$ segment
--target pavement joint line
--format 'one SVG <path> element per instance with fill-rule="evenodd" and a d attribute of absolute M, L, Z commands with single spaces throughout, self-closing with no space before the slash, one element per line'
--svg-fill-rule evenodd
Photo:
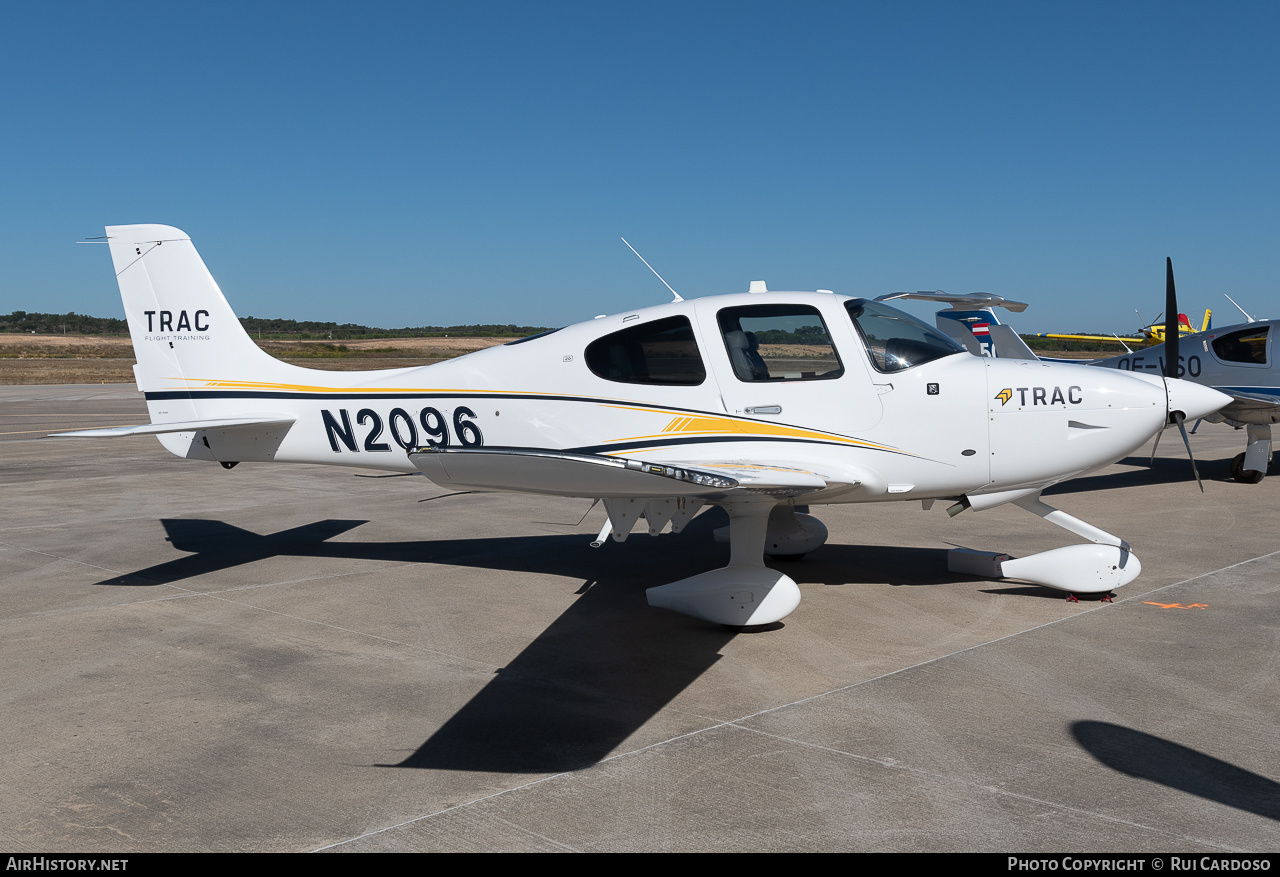
<path fill-rule="evenodd" d="M 1081 613 L 1047 622 L 985 642 L 979 643 L 902 668 L 790 702 L 763 709 L 737 718 L 716 722 L 706 727 L 690 731 L 632 750 L 612 754 L 583 770 L 587 770 L 681 740 L 698 736 L 727 727 L 749 731 L 756 731 L 739 723 L 777 711 L 800 705 L 911 671 L 981 648 L 1092 614 L 1105 608 L 1106 604 L 1100 605 Z M 452 812 L 582 771 L 562 771 L 530 782 L 521 784 L 369 832 L 316 848 L 313 852 L 325 851 Z M 1185 584 L 1261 560 L 1280 555 L 1279 550 L 1261 555 L 1159 587 L 1130 598 L 1121 599 L 1121 604 L 1170 588 Z M 1089 812 L 1047 802 L 1006 791 L 1008 795 L 1062 809 L 1085 813 Z M 1143 825 L 1097 814 L 1098 818 L 1131 825 L 1144 830 L 1157 830 Z M 841 753 L 856 758 L 863 758 L 870 762 L 890 766 L 870 757 Z M 915 768 L 903 768 L 922 773 L 926 773 Z"/>
<path fill-rule="evenodd" d="M 154 586 L 171 588 L 180 592 L 163 596 L 157 596 L 101 606 L 84 606 L 33 613 L 28 617 L 45 617 L 104 609 L 110 609 L 197 597 L 215 597 L 220 594 L 259 589 L 275 586 L 338 578 L 361 573 L 337 573 L 333 574 L 231 587 L 218 591 L 198 591 L 181 587 L 172 583 L 153 583 Z M 243 604 L 252 608 L 260 608 L 247 604 Z"/>
<path fill-rule="evenodd" d="M 495 792 L 436 811 L 411 818 L 401 822 L 338 841 L 313 849 L 312 852 L 322 852 L 364 839 L 372 837 L 423 821 L 476 805 L 507 794 L 536 786 L 549 781 L 575 773 L 574 771 L 563 771 L 506 789 Z M 597 763 L 601 764 L 613 760 L 614 756 Z"/>
<path fill-rule="evenodd" d="M 735 721 L 730 724 L 738 729 L 804 748 L 810 748 L 861 761 L 873 763 L 890 770 L 898 770 L 964 787 L 980 790 L 990 794 L 1024 801 L 1063 811 L 1154 833 L 1165 838 L 1173 837 L 1188 843 L 1195 843 L 1227 852 L 1244 854 L 1250 851 L 1225 846 L 1197 837 L 1176 834 L 1167 830 L 1098 812 L 1048 800 L 955 776 L 934 772 L 893 760 L 880 759 L 766 731 L 739 724 Z"/>
<path fill-rule="evenodd" d="M 492 819 L 504 824 L 513 829 L 532 836 L 563 850 L 574 852 L 583 852 L 585 851 L 555 839 L 505 818 L 491 815 Z"/>
<path fill-rule="evenodd" d="M 496 669 L 498 665 L 488 664 L 459 656 L 426 648 L 364 631 L 355 630 L 315 619 L 307 618 L 278 610 L 271 609 L 224 597 L 219 593 L 196 594 L 261 612 L 358 636 L 377 640 L 383 642 L 465 662 L 492 669 Z"/>
<path fill-rule="evenodd" d="M 124 576 L 129 574 L 83 561 L 69 558 L 32 548 L 29 548 L 11 543 L 2 543 L 7 546 L 22 551 L 32 553 L 57 560 L 87 567 L 93 569 L 119 576 Z"/>
<path fill-rule="evenodd" d="M 873 677 L 823 692 L 786 704 L 777 705 L 730 721 L 736 722 L 758 717 L 774 711 L 791 707 L 910 671 L 981 648 L 989 646 L 1052 626 L 1072 621 L 1107 608 L 1107 603 L 1076 614 L 1046 622 L 981 643 L 977 643 L 970 646 Z M 1111 606 L 1127 604 L 1156 593 L 1261 560 L 1280 555 L 1280 550 L 1241 561 L 1219 569 L 1205 572 L 1177 582 L 1173 582 L 1133 596 L 1122 598 Z"/>
<path fill-rule="evenodd" d="M 223 597 L 222 594 L 245 590 L 252 590 L 279 585 L 310 581 L 315 581 L 362 574 L 358 572 L 351 572 L 238 587 L 218 592 L 196 590 L 182 587 L 171 582 L 156 584 L 181 592 L 164 597 L 156 597 L 103 607 L 86 607 L 92 611 L 105 608 L 112 609 L 141 604 L 193 597 L 203 597 L 220 600 L 239 606 L 305 623 L 312 624 L 364 637 L 477 666 L 489 670 L 498 669 L 499 665 L 483 662 L 449 652 L 444 652 L 362 631 L 353 630 L 325 622 L 270 609 L 246 602 Z M 21 550 L 103 571 L 118 576 L 125 576 L 130 574 L 82 561 L 74 560 L 34 549 L 12 546 Z"/>

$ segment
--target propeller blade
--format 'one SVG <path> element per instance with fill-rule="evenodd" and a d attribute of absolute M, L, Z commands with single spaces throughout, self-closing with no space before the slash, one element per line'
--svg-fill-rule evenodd
<path fill-rule="evenodd" d="M 1189 439 L 1185 426 L 1185 418 L 1181 412 L 1175 411 L 1172 416 L 1177 424 L 1182 436 L 1192 467 L 1196 481 L 1202 493 L 1205 492 L 1197 469 L 1192 451 L 1190 446 Z"/>
<path fill-rule="evenodd" d="M 1168 378 L 1178 378 L 1180 328 L 1179 327 L 1175 285 L 1171 259 L 1167 257 L 1166 285 L 1164 363 L 1164 375 Z"/>
<path fill-rule="evenodd" d="M 1154 462 L 1160 439 L 1164 430 L 1163 426 L 1156 434 L 1149 462 L 1149 468 L 1154 467 Z"/>

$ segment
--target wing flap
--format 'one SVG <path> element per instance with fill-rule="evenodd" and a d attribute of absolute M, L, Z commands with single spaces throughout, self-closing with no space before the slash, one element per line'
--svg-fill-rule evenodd
<path fill-rule="evenodd" d="M 826 479 L 806 470 L 781 466 L 755 465 L 747 462 L 670 464 L 535 448 L 479 447 L 475 448 L 421 448 L 409 453 L 409 459 L 426 477 L 442 487 L 510 491 L 591 498 L 694 497 L 716 500 L 741 492 L 794 496 L 821 491 L 829 485 Z"/>

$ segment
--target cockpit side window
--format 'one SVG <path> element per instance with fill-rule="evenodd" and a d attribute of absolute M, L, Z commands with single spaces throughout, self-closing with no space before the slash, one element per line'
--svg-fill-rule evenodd
<path fill-rule="evenodd" d="M 955 353 L 964 352 L 964 348 L 942 333 L 900 310 L 864 299 L 854 299 L 846 302 L 846 308 L 865 343 L 874 367 L 881 372 L 892 373 L 916 366 Z"/>
<path fill-rule="evenodd" d="M 717 313 L 718 322 L 734 373 L 740 381 L 751 382 L 834 379 L 843 375 L 843 367 L 821 316 L 816 308 L 802 305 L 771 304 L 726 308 Z"/>
<path fill-rule="evenodd" d="M 1216 357 L 1223 362 L 1263 365 L 1267 365 L 1267 341 L 1269 327 L 1245 329 L 1225 335 L 1213 341 L 1212 346 Z"/>
<path fill-rule="evenodd" d="M 594 374 L 607 380 L 627 383 L 678 386 L 702 384 L 707 374 L 690 323 L 685 316 L 675 316 L 630 327 L 595 340 L 588 345 L 585 352 L 585 362 Z"/>

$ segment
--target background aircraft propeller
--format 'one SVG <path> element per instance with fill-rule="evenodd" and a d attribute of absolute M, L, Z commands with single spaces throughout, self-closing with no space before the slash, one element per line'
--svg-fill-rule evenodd
<path fill-rule="evenodd" d="M 1171 258 L 1166 258 L 1166 284 L 1164 360 L 1163 376 L 1166 380 L 1178 378 L 1180 336 L 1175 285 Z M 1170 420 L 1178 426 L 1192 466 L 1193 474 L 1202 494 L 1204 490 L 1194 459 L 1185 425 L 1185 417 L 1183 412 L 1170 410 Z M 1158 433 L 1152 453 L 1152 461 L 1154 461 L 1155 449 L 1158 445 L 1159 435 Z"/>

